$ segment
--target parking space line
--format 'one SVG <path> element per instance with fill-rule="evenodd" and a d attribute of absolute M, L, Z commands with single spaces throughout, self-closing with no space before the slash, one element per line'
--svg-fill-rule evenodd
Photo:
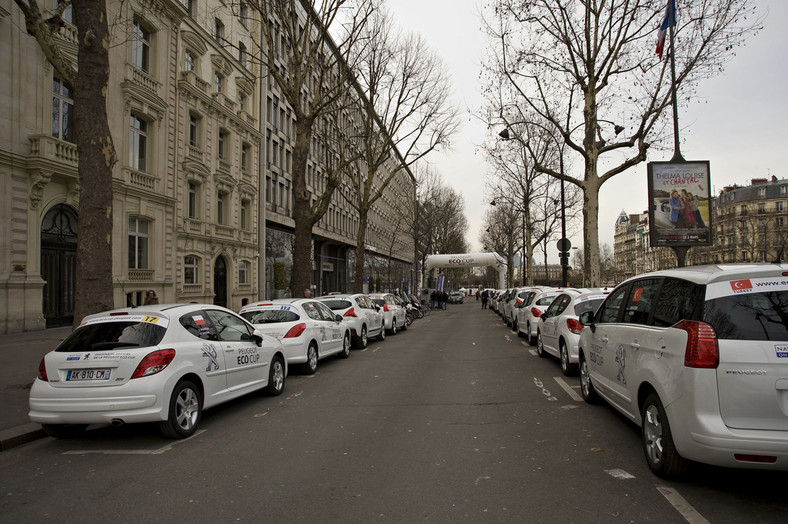
<path fill-rule="evenodd" d="M 709 521 L 705 518 L 686 501 L 675 489 L 661 486 L 657 486 L 657 489 L 680 514 L 691 524 L 709 524 Z"/>
<path fill-rule="evenodd" d="M 581 396 L 574 391 L 573 387 L 568 384 L 562 377 L 554 377 L 554 379 L 569 396 L 574 400 L 579 402 L 584 400 Z"/>
<path fill-rule="evenodd" d="M 94 454 L 117 455 L 159 455 L 171 450 L 176 445 L 192 439 L 206 431 L 207 430 L 197 430 L 193 435 L 187 438 L 173 441 L 162 447 L 157 449 L 147 450 L 142 449 L 132 450 L 127 449 L 113 450 L 70 450 L 62 453 L 64 455 L 81 455 Z"/>

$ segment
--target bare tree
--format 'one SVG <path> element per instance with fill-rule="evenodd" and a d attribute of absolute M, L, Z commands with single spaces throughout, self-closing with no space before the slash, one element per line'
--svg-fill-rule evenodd
<path fill-rule="evenodd" d="M 378 9 L 364 28 L 363 35 L 364 46 L 357 46 L 358 55 L 353 58 L 362 94 L 359 115 L 364 138 L 361 157 L 356 161 L 349 178 L 356 198 L 349 203 L 357 210 L 359 219 L 356 249 L 355 278 L 355 291 L 361 293 L 368 217 L 374 205 L 382 196 L 391 182 L 398 176 L 410 176 L 409 168 L 432 152 L 446 147 L 458 124 L 458 112 L 449 102 L 450 80 L 439 57 L 430 51 L 423 38 L 396 33 L 390 16 Z"/>
<path fill-rule="evenodd" d="M 116 153 L 110 133 L 106 105 L 106 96 L 109 77 L 109 34 L 105 0 L 74 0 L 73 13 L 78 35 L 78 53 L 75 61 L 66 54 L 56 35 L 64 23 L 62 14 L 73 3 L 69 1 L 60 2 L 54 14 L 46 18 L 37 0 L 14 0 L 25 16 L 27 31 L 38 43 L 44 54 L 61 77 L 74 86 L 74 134 L 78 152 L 79 202 L 74 318 L 74 328 L 86 314 L 113 309 L 112 258 L 113 196 L 112 169 L 116 161 Z"/>
<path fill-rule="evenodd" d="M 358 104 L 358 95 L 350 87 L 356 85 L 351 51 L 357 45 L 364 45 L 359 40 L 362 30 L 376 6 L 376 0 L 268 0 L 254 4 L 262 17 L 263 48 L 260 53 L 267 73 L 277 85 L 295 117 L 295 136 L 292 171 L 295 242 L 293 269 L 294 290 L 308 288 L 311 282 L 312 229 L 324 215 L 347 167 L 360 155 L 360 150 L 352 144 L 359 138 L 345 120 L 348 112 Z M 323 182 L 310 191 L 307 181 L 307 167 L 311 152 L 321 157 L 320 162 L 325 169 Z M 312 151 L 313 141 L 321 145 Z"/>
<path fill-rule="evenodd" d="M 559 135 L 570 153 L 579 156 L 583 164 L 582 176 L 574 177 L 547 165 L 536 165 L 538 170 L 577 185 L 583 192 L 585 271 L 588 282 L 596 287 L 600 281 L 600 255 L 598 237 L 598 197 L 601 186 L 613 177 L 644 161 L 650 144 L 666 138 L 666 110 L 671 104 L 668 62 L 661 62 L 653 52 L 657 29 L 665 10 L 665 0 L 622 0 L 575 2 L 560 0 L 492 0 L 486 20 L 494 51 L 488 64 L 489 85 L 503 88 L 505 101 L 494 118 L 506 125 L 533 120 L 533 114 Z M 678 0 L 678 23 L 676 30 L 676 84 L 685 99 L 692 94 L 701 80 L 719 72 L 733 53 L 733 49 L 759 28 L 760 22 L 753 14 L 754 0 Z"/>
<path fill-rule="evenodd" d="M 507 265 L 507 282 L 512 283 L 514 274 L 514 256 L 519 248 L 517 242 L 521 235 L 521 219 L 522 215 L 511 202 L 502 199 L 500 203 L 496 200 L 496 205 L 486 211 L 483 222 L 484 231 L 481 235 L 480 240 L 489 250 L 505 258 Z"/>

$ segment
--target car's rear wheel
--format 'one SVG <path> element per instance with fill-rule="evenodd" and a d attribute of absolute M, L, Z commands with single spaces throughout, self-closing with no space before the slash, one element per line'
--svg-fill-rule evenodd
<path fill-rule="evenodd" d="M 537 331 L 536 351 L 538 356 L 541 358 L 545 358 L 547 355 L 546 350 L 545 352 L 542 336 L 540 331 Z"/>
<path fill-rule="evenodd" d="M 570 376 L 574 375 L 577 371 L 577 366 L 570 363 L 568 349 L 564 340 L 559 340 L 559 347 L 561 366 L 562 372 L 564 376 Z"/>
<path fill-rule="evenodd" d="M 519 337 L 519 335 L 518 324 L 515 316 L 512 323 L 512 330 L 518 334 Z"/>
<path fill-rule="evenodd" d="M 339 358 L 347 358 L 350 356 L 351 338 L 350 334 L 347 330 L 343 338 L 343 342 L 342 351 L 338 355 Z"/>
<path fill-rule="evenodd" d="M 657 393 L 651 393 L 645 401 L 642 412 L 642 435 L 643 447 L 647 462 L 652 471 L 657 475 L 664 478 L 675 478 L 686 471 L 687 462 L 676 450 L 667 416 Z"/>
<path fill-rule="evenodd" d="M 386 331 L 384 323 L 382 323 L 380 327 L 380 330 L 378 335 L 377 338 L 378 341 L 384 341 L 386 336 Z"/>
<path fill-rule="evenodd" d="M 167 438 L 185 438 L 191 436 L 194 432 L 201 418 L 202 401 L 199 389 L 190 380 L 184 380 L 176 384 L 172 393 L 169 405 L 168 416 L 167 420 L 160 422 L 159 425 L 161 431 Z"/>
<path fill-rule="evenodd" d="M 286 378 L 285 377 L 285 368 L 284 363 L 281 357 L 275 356 L 272 361 L 270 366 L 268 383 L 265 392 L 272 396 L 279 396 L 283 391 Z"/>
<path fill-rule="evenodd" d="M 86 424 L 42 424 L 42 428 L 48 436 L 60 439 L 68 439 L 80 436 L 85 430 L 87 426 Z"/>
<path fill-rule="evenodd" d="M 366 349 L 368 342 L 368 333 L 366 325 L 362 325 L 361 331 L 359 336 L 355 340 L 357 348 L 362 349 Z"/>
<path fill-rule="evenodd" d="M 397 322 L 395 317 L 392 317 L 392 326 L 390 331 L 390 335 L 392 335 L 392 336 L 397 334 Z"/>
<path fill-rule="evenodd" d="M 309 346 L 307 350 L 307 360 L 303 367 L 306 373 L 311 375 L 315 373 L 317 369 L 318 361 L 318 352 L 316 344 L 313 341 Z"/>
<path fill-rule="evenodd" d="M 582 352 L 579 355 L 579 363 L 581 394 L 584 400 L 588 403 L 597 403 L 599 399 L 598 393 L 596 392 L 591 379 L 588 367 L 588 365 Z"/>
<path fill-rule="evenodd" d="M 537 344 L 537 337 L 532 336 L 531 333 L 531 327 L 529 322 L 526 327 L 526 331 L 525 335 L 528 340 L 529 345 L 533 346 Z"/>

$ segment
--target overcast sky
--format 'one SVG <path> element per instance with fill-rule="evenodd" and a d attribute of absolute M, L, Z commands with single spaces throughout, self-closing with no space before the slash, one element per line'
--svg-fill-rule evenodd
<path fill-rule="evenodd" d="M 737 50 L 735 56 L 721 75 L 701 83 L 697 99 L 679 113 L 682 140 L 681 151 L 686 160 L 710 160 L 713 195 L 729 184 L 748 184 L 751 178 L 771 177 L 788 178 L 788 40 L 788 0 L 755 0 L 760 13 L 768 11 L 764 30 Z M 479 80 L 480 62 L 487 44 L 480 27 L 481 0 L 388 0 L 389 10 L 405 30 L 421 34 L 444 60 L 452 75 L 456 102 L 464 109 L 463 128 L 454 141 L 453 150 L 432 155 L 429 161 L 442 175 L 445 182 L 463 195 L 470 228 L 467 238 L 474 252 L 483 250 L 478 238 L 486 204 L 491 200 L 484 189 L 488 168 L 480 148 L 487 132 L 485 126 L 473 116 L 482 105 Z M 614 222 L 621 212 L 638 213 L 647 210 L 646 162 L 616 177 L 602 187 L 600 198 L 600 242 L 612 246 Z M 570 238 L 574 246 L 582 246 L 582 231 L 576 231 Z M 668 161 L 673 152 L 660 153 L 648 161 Z"/>

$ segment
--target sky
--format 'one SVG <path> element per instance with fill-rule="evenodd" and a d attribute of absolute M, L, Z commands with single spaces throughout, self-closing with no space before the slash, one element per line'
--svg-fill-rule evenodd
<path fill-rule="evenodd" d="M 701 83 L 696 98 L 679 111 L 681 153 L 686 160 L 709 160 L 713 196 L 725 186 L 749 184 L 751 179 L 775 176 L 779 179 L 788 177 L 788 0 L 755 0 L 759 14 L 768 12 L 763 30 L 736 50 L 736 55 L 727 65 L 724 72 Z M 487 46 L 486 37 L 480 29 L 481 0 L 388 0 L 388 8 L 403 30 L 421 34 L 436 53 L 442 57 L 452 77 L 454 102 L 462 108 L 463 124 L 449 151 L 432 153 L 428 161 L 442 176 L 445 183 L 460 193 L 465 200 L 465 213 L 470 227 L 466 237 L 474 252 L 482 251 L 479 235 L 485 210 L 491 198 L 485 184 L 490 174 L 481 146 L 488 132 L 484 123 L 474 116 L 483 103 L 479 80 L 480 63 Z M 613 246 L 614 223 L 622 210 L 629 214 L 645 212 L 648 208 L 646 180 L 647 166 L 645 162 L 603 184 L 600 194 L 599 231 L 600 243 Z M 573 246 L 582 246 L 582 232 L 579 224 L 576 232 L 567 234 Z M 647 161 L 668 161 L 672 155 L 672 148 L 649 157 Z"/>

